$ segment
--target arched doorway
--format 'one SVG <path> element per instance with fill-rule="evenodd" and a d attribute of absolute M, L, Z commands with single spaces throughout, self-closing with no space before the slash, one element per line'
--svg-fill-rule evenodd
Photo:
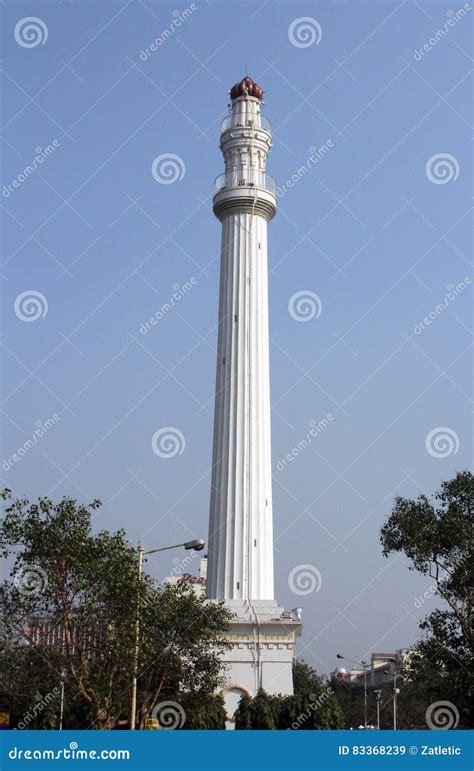
<path fill-rule="evenodd" d="M 253 699 L 253 693 L 244 685 L 238 683 L 234 683 L 224 687 L 222 692 L 223 694 L 226 713 L 226 730 L 234 730 L 235 726 L 235 720 L 234 716 L 239 704 L 240 700 L 243 695 L 246 695 Z"/>

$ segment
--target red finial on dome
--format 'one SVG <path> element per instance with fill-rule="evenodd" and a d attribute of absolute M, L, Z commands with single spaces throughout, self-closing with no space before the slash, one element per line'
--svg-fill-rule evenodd
<path fill-rule="evenodd" d="M 262 100 L 264 92 L 261 86 L 253 81 L 250 77 L 247 76 L 232 87 L 230 91 L 230 95 L 231 99 L 235 99 L 239 97 L 248 95 Z"/>

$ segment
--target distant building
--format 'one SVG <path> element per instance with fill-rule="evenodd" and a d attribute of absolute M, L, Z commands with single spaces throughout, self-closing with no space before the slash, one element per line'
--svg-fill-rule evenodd
<path fill-rule="evenodd" d="M 409 654 L 409 649 L 404 648 L 393 652 L 374 652 L 371 656 L 371 662 L 367 669 L 367 685 L 372 686 L 376 686 L 383 685 L 387 683 L 393 683 L 395 673 L 399 674 L 403 667 Z M 341 681 L 358 685 L 364 685 L 364 668 L 361 666 L 348 670 L 343 668 L 336 670 L 333 674 Z"/>
<path fill-rule="evenodd" d="M 55 621 L 49 617 L 34 617 L 29 621 L 24 638 L 25 642 L 34 645 L 61 648 L 66 648 L 67 638 L 65 624 L 61 621 Z M 79 623 L 74 622 L 71 627 L 69 633 L 69 643 L 70 651 L 74 654 L 77 644 L 82 651 L 92 654 L 100 647 L 100 635 L 98 631 L 94 637 L 90 631 L 84 631 Z"/>
<path fill-rule="evenodd" d="M 399 658 L 397 652 L 391 653 L 372 653 L 371 657 L 370 684 L 374 686 L 382 685 L 385 683 L 393 681 L 394 672 L 399 670 Z"/>
<path fill-rule="evenodd" d="M 33 617 L 29 623 L 26 637 L 29 642 L 34 645 L 40 645 L 56 647 L 64 647 L 66 641 L 64 625 L 60 623 L 53 622 L 50 617 Z"/>

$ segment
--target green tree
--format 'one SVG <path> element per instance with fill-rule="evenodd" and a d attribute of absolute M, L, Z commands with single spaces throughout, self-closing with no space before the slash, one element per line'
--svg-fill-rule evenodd
<path fill-rule="evenodd" d="M 274 706 L 272 697 L 267 694 L 263 689 L 259 689 L 256 695 L 251 701 L 249 709 L 250 713 L 250 721 L 253 730 L 272 730 L 276 728 L 274 713 Z"/>
<path fill-rule="evenodd" d="M 433 699 L 429 700 L 416 683 L 406 680 L 402 682 L 399 678 L 398 683 L 400 690 L 397 700 L 397 723 L 399 729 L 426 729 L 426 711 Z M 331 679 L 331 686 L 343 714 L 343 728 L 347 729 L 356 728 L 363 723 L 364 711 L 364 688 L 360 684 L 344 681 L 334 674 Z M 377 711 L 375 690 L 380 690 L 380 726 L 382 730 L 389 730 L 393 728 L 393 681 L 389 682 L 368 689 L 368 725 L 377 725 Z"/>
<path fill-rule="evenodd" d="M 221 693 L 208 696 L 202 694 L 188 693 L 180 695 L 180 703 L 184 710 L 186 715 L 186 721 L 182 727 L 186 730 L 225 730 L 226 724 L 226 714 L 223 697 Z"/>
<path fill-rule="evenodd" d="M 8 646 L 6 640 L 1 640 L 0 645 L 0 710 L 10 711 L 10 724 L 12 728 L 27 729 L 58 729 L 60 705 L 60 676 L 45 658 L 41 646 L 25 646 L 21 648 Z"/>
<path fill-rule="evenodd" d="M 444 481 L 432 500 L 423 494 L 416 500 L 397 497 L 391 514 L 381 530 L 380 536 L 384 555 L 387 556 L 394 552 L 404 553 L 410 561 L 410 568 L 431 579 L 435 586 L 437 595 L 444 601 L 444 606 L 433 611 L 419 624 L 425 637 L 417 643 L 407 660 L 406 676 L 415 682 L 429 703 L 437 699 L 452 701 L 461 715 L 459 727 L 468 725 L 472 688 L 473 635 L 472 626 L 472 574 L 474 534 L 473 524 L 474 504 L 474 477 L 469 471 L 459 472 L 452 480 Z"/>
<path fill-rule="evenodd" d="M 287 728 L 310 730 L 336 730 L 342 728 L 344 724 L 342 712 L 330 683 L 325 682 L 312 667 L 302 660 L 295 660 L 293 668 L 294 695 L 292 704 L 288 714 L 285 718 Z"/>
<path fill-rule="evenodd" d="M 267 694 L 263 689 L 259 689 L 255 697 L 251 698 L 245 694 L 241 697 L 238 708 L 235 714 L 235 730 L 272 730 L 276 728 L 275 713 L 275 698 Z"/>
<path fill-rule="evenodd" d="M 220 653 L 228 644 L 225 637 L 229 614 L 220 603 L 207 603 L 186 587 L 158 586 L 145 574 L 138 580 L 136 550 L 127 542 L 123 531 L 92 533 L 91 517 L 100 505 L 98 500 L 84 507 L 68 497 L 56 504 L 45 497 L 32 504 L 27 499 L 12 500 L 7 490 L 3 496 L 7 502 L 5 516 L 0 527 L 0 543 L 4 556 L 13 556 L 12 580 L 6 580 L 0 587 L 0 606 L 3 612 L 5 630 L 2 644 L 4 655 L 0 664 L 1 691 L 12 699 L 18 693 L 32 704 L 36 693 L 59 684 L 62 670 L 65 674 L 67 701 L 64 726 L 110 728 L 120 719 L 129 720 L 130 686 L 137 606 L 140 607 L 141 633 L 138 705 L 141 720 L 165 699 L 186 700 L 192 694 L 205 700 L 210 698 L 221 679 Z M 50 645 L 37 636 L 38 619 L 47 619 L 50 626 L 61 630 L 61 644 Z M 28 706 L 18 703 L 18 714 Z M 46 709 L 40 719 L 47 720 Z M 40 676 L 44 684 L 38 689 Z M 56 712 L 50 719 L 57 722 Z"/>
<path fill-rule="evenodd" d="M 241 698 L 237 709 L 234 715 L 235 723 L 235 730 L 252 730 L 252 725 L 250 707 L 252 700 L 248 694 L 244 694 Z"/>
<path fill-rule="evenodd" d="M 343 729 L 349 729 L 357 727 L 364 723 L 364 688 L 358 684 L 343 681 L 339 676 L 333 674 L 331 678 L 331 688 L 339 705 L 343 715 Z M 375 724 L 375 704 L 372 697 L 369 692 L 368 697 L 368 724 Z"/>
<path fill-rule="evenodd" d="M 148 601 L 141 607 L 141 641 L 138 672 L 139 704 L 138 716 L 141 726 L 145 717 L 159 710 L 160 703 L 175 699 L 184 708 L 185 702 L 189 705 L 186 722 L 181 727 L 188 728 L 188 719 L 191 725 L 191 712 L 199 703 L 203 706 L 194 716 L 194 723 L 219 720 L 217 707 L 219 702 L 212 698 L 216 690 L 223 682 L 223 669 L 221 654 L 230 646 L 225 637 L 230 616 L 223 604 L 212 602 L 196 594 L 189 584 L 183 582 L 175 585 L 163 585 L 159 591 L 149 592 Z M 206 704 L 210 711 L 209 716 L 205 718 Z"/>
<path fill-rule="evenodd" d="M 294 695 L 290 696 L 278 695 L 270 695 L 261 689 L 253 699 L 246 695 L 242 696 L 235 717 L 237 730 L 326 730 L 343 728 L 343 714 L 332 690 L 314 670 L 303 661 L 296 660 L 293 667 Z"/>
<path fill-rule="evenodd" d="M 295 694 L 306 692 L 316 691 L 322 687 L 323 683 L 323 678 L 308 664 L 304 660 L 296 659 L 293 665 L 293 685 Z"/>

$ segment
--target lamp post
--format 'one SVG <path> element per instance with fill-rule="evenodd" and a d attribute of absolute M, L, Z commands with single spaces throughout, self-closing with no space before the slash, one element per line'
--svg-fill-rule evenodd
<path fill-rule="evenodd" d="M 367 671 L 368 663 L 364 659 L 360 661 L 353 660 L 344 656 L 340 654 L 336 654 L 337 659 L 341 659 L 363 667 L 364 675 L 364 729 L 367 730 Z"/>
<path fill-rule="evenodd" d="M 374 693 L 376 697 L 377 720 L 377 730 L 380 730 L 380 704 L 382 691 L 380 690 L 375 690 Z"/>
<path fill-rule="evenodd" d="M 402 675 L 394 669 L 393 680 L 393 730 L 397 730 L 397 697 L 401 690 L 397 687 L 397 678 Z"/>
<path fill-rule="evenodd" d="M 65 681 L 67 674 L 67 670 L 63 667 L 60 671 L 60 713 L 59 726 L 59 730 L 63 730 L 64 701 Z"/>
<path fill-rule="evenodd" d="M 137 568 L 138 574 L 138 580 L 137 603 L 134 636 L 134 643 L 132 673 L 131 701 L 130 730 L 136 730 L 137 686 L 138 664 L 140 628 L 140 591 L 143 563 L 143 558 L 149 555 L 166 550 L 183 547 L 187 550 L 191 550 L 200 551 L 204 549 L 205 543 L 203 539 L 197 539 L 190 541 L 174 545 L 146 551 L 142 545 L 138 545 L 138 564 Z"/>

